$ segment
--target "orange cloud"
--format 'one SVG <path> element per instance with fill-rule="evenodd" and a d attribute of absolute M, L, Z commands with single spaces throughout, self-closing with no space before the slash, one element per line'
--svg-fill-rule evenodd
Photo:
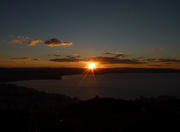
<path fill-rule="evenodd" d="M 27 42 L 29 38 L 24 36 L 17 36 L 16 39 L 12 40 L 11 43 L 18 44 L 26 43 Z"/>
<path fill-rule="evenodd" d="M 40 59 L 38 58 L 34 58 L 33 61 L 40 61 Z"/>
<path fill-rule="evenodd" d="M 30 40 L 28 43 L 29 46 L 34 46 L 39 43 L 42 43 L 44 41 L 42 40 Z"/>
<path fill-rule="evenodd" d="M 25 43 L 29 45 L 30 46 L 34 46 L 38 44 L 38 43 L 42 43 L 47 46 L 51 47 L 60 46 L 68 46 L 72 45 L 72 42 L 67 42 L 59 40 L 55 38 L 50 39 L 46 41 L 38 39 L 34 39 L 30 40 L 28 37 L 22 36 L 17 36 L 16 39 L 12 40 L 11 39 L 11 43 L 18 44 Z"/>

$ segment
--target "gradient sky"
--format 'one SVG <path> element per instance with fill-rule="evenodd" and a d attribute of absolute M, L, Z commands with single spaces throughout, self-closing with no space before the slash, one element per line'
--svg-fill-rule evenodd
<path fill-rule="evenodd" d="M 2 0 L 0 4 L 0 31 L 0 67 L 63 67 L 84 66 L 83 61 L 88 60 L 102 61 L 103 62 L 101 66 L 110 67 L 114 66 L 119 67 L 161 67 L 180 68 L 180 0 L 82 0 L 84 1 L 73 0 Z M 53 37 L 59 42 L 63 43 L 64 42 L 72 43 L 72 45 L 58 46 L 49 46 L 45 43 L 49 40 L 50 42 Z M 29 46 L 27 43 L 32 40 L 41 40 L 41 43 L 34 46 Z M 14 40 L 21 40 L 26 39 L 21 44 Z M 118 53 L 122 54 L 117 57 Z"/>

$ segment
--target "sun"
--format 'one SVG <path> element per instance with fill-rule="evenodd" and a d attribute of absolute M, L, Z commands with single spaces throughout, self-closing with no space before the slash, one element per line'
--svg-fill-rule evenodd
<path fill-rule="evenodd" d="M 90 70 L 94 70 L 96 68 L 96 64 L 92 62 L 91 61 L 88 65 L 88 67 Z"/>

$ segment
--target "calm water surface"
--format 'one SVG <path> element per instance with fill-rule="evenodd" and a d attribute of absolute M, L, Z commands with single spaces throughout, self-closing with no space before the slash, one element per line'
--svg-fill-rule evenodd
<path fill-rule="evenodd" d="M 176 73 L 126 73 L 120 74 L 111 74 L 95 75 L 95 77 L 88 75 L 89 76 L 77 75 L 64 76 L 62 80 L 38 80 L 22 81 L 16 82 L 14 83 L 18 85 L 36 89 L 36 90 L 43 91 L 50 93 L 54 93 L 63 94 L 73 97 L 76 97 L 82 99 L 87 99 L 95 97 L 97 95 L 101 97 L 106 97 L 123 98 L 128 99 L 135 98 L 139 96 L 156 96 L 165 95 L 176 96 L 180 96 L 180 74 Z"/>

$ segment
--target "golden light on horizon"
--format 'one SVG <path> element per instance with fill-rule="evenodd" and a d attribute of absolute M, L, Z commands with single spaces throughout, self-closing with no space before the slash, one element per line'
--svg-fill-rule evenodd
<path fill-rule="evenodd" d="M 96 64 L 92 62 L 91 61 L 88 65 L 88 67 L 91 71 L 92 70 L 96 69 Z"/>

